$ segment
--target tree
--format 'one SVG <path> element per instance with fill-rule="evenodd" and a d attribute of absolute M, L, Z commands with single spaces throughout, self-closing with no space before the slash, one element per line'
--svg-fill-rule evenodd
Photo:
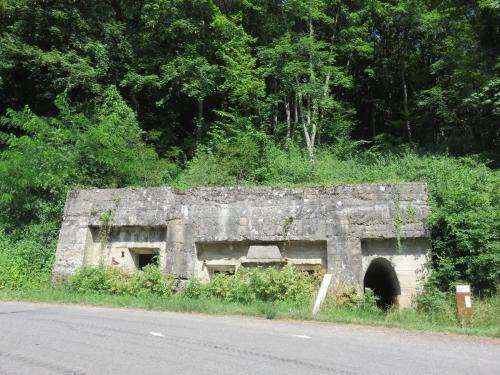
<path fill-rule="evenodd" d="M 134 185 L 154 185 L 160 183 L 168 170 L 166 162 L 159 160 L 155 152 L 142 142 L 142 135 L 132 111 L 126 105 L 114 87 L 109 87 L 93 103 L 93 108 L 91 116 L 74 110 L 65 96 L 59 96 L 56 103 L 59 113 L 54 117 L 42 117 L 35 114 L 27 107 L 20 111 L 9 110 L 6 116 L 1 119 L 0 124 L 10 132 L 0 132 L 0 140 L 7 146 L 0 155 L 0 222 L 3 226 L 14 228 L 32 223 L 47 221 L 53 221 L 52 217 L 60 217 L 65 195 L 69 188 L 77 186 L 114 187 Z M 19 131 L 22 135 L 12 134 L 12 130 Z"/>

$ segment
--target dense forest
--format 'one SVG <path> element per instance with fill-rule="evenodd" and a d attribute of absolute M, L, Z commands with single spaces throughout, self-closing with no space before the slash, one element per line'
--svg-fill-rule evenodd
<path fill-rule="evenodd" d="M 173 185 L 179 187 L 234 184 L 305 185 L 369 182 L 427 181 L 431 196 L 432 216 L 434 284 L 446 291 L 457 281 L 468 281 L 481 293 L 492 293 L 498 288 L 500 271 L 499 215 L 500 113 L 500 3 L 496 0 L 352 0 L 0 0 L 0 270 L 0 287 L 17 287 L 49 273 L 66 191 L 76 187 L 115 187 L 135 185 Z"/>

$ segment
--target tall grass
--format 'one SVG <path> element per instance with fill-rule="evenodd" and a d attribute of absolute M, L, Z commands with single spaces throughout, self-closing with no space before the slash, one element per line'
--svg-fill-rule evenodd
<path fill-rule="evenodd" d="M 500 337 L 500 322 L 497 315 L 500 310 L 500 296 L 496 295 L 482 300 L 473 300 L 474 314 L 471 322 L 460 322 L 453 315 L 445 318 L 430 314 L 419 309 L 391 310 L 387 312 L 351 306 L 330 308 L 321 310 L 316 316 L 311 313 L 311 308 L 308 304 L 299 305 L 287 302 L 272 302 L 254 301 L 250 303 L 236 303 L 214 298 L 191 298 L 181 294 L 177 294 L 169 297 L 162 297 L 152 294 L 144 294 L 139 296 L 129 295 L 116 295 L 89 293 L 83 294 L 73 292 L 67 289 L 47 289 L 16 290 L 0 290 L 0 300 L 9 301 L 25 301 L 130 308 L 135 308 L 162 311 L 214 314 L 219 315 L 239 315 L 257 317 L 269 319 L 289 319 L 358 324 L 440 332 L 446 332 L 469 335 L 478 335 L 494 337 Z"/>

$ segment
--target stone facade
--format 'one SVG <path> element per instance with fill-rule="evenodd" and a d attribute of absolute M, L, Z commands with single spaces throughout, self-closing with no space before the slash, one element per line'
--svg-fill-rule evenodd
<path fill-rule="evenodd" d="M 68 194 L 57 250 L 53 274 L 54 280 L 73 274 L 81 265 L 102 263 L 136 269 L 147 263 L 153 255 L 158 255 L 160 266 L 165 272 L 175 274 L 181 279 L 197 278 L 208 279 L 216 272 L 234 272 L 240 267 L 259 265 L 277 265 L 292 264 L 309 272 L 321 267 L 331 274 L 336 282 L 363 287 L 370 265 L 379 258 L 385 259 L 392 269 L 395 294 L 400 305 L 407 306 L 424 276 L 430 247 L 429 232 L 424 223 L 429 213 L 426 184 L 418 183 L 389 185 L 354 185 L 313 188 L 230 187 L 192 189 L 184 192 L 171 188 L 143 188 L 75 190 Z"/>

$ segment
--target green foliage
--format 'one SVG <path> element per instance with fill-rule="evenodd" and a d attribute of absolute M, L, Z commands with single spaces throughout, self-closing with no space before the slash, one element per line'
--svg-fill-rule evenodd
<path fill-rule="evenodd" d="M 342 283 L 335 282 L 330 285 L 323 303 L 321 307 L 321 311 L 326 312 L 334 312 L 340 310 L 348 311 L 349 310 L 366 313 L 381 314 L 382 310 L 377 305 L 378 298 L 371 289 L 367 288 L 361 293 L 358 288 L 354 286 L 349 286 Z"/>
<path fill-rule="evenodd" d="M 216 274 L 206 285 L 195 279 L 189 282 L 184 292 L 184 295 L 191 298 L 203 298 L 210 297 L 220 299 L 229 302 L 250 303 L 255 301 L 274 302 L 284 301 L 298 303 L 308 303 L 315 291 L 315 286 L 312 277 L 306 273 L 297 270 L 290 266 L 286 266 L 281 270 L 272 267 L 266 268 L 241 268 L 235 275 Z"/>
<path fill-rule="evenodd" d="M 261 312 L 266 318 L 267 319 L 271 320 L 274 319 L 277 315 L 277 310 L 274 304 L 270 303 L 265 303 L 261 305 L 260 313 Z"/>
<path fill-rule="evenodd" d="M 430 320 L 437 321 L 456 321 L 456 306 L 453 294 L 444 292 L 432 286 L 428 286 L 424 293 L 419 294 L 416 299 L 418 312 L 420 311 L 428 315 Z"/>
<path fill-rule="evenodd" d="M 394 221 L 395 235 L 396 233 L 397 250 L 399 254 L 401 250 L 401 230 L 403 222 L 402 217 L 400 203 L 400 192 L 396 191 L 394 195 L 395 216 Z"/>
<path fill-rule="evenodd" d="M 51 275 L 53 255 L 52 251 L 53 243 L 48 243 L 44 244 L 36 239 L 35 235 L 31 232 L 31 238 L 14 241 L 7 237 L 4 232 L 0 228 L 0 289 L 8 289 L 12 290 L 23 289 L 31 289 L 40 288 L 48 285 Z"/>
<path fill-rule="evenodd" d="M 0 222 L 2 226 L 14 228 L 20 225 L 33 224 L 49 221 L 58 222 L 61 214 L 65 195 L 69 189 L 78 186 L 91 186 L 102 187 L 157 184 L 161 181 L 166 163 L 158 159 L 156 153 L 142 142 L 140 129 L 137 125 L 134 114 L 125 104 L 113 87 L 102 92 L 93 103 L 93 114 L 88 116 L 75 111 L 64 96 L 58 97 L 59 116 L 46 118 L 35 115 L 28 107 L 18 113 L 11 110 L 0 120 L 0 124 L 5 131 L 14 131 L 20 135 L 0 132 L 0 138 L 4 140 L 6 147 L 0 154 Z"/>
<path fill-rule="evenodd" d="M 310 275 L 287 266 L 281 270 L 273 268 L 244 268 L 234 275 L 217 274 L 207 284 L 195 279 L 191 280 L 182 291 L 182 295 L 187 298 L 202 299 L 214 298 L 229 302 L 248 303 L 257 301 L 268 302 L 278 302 L 283 301 L 301 304 L 309 302 L 317 286 Z M 103 266 L 85 266 L 79 269 L 77 273 L 69 278 L 67 285 L 68 290 L 79 293 L 116 294 L 121 295 L 154 295 L 166 297 L 172 297 L 176 289 L 176 279 L 171 275 L 164 275 L 156 265 L 148 265 L 140 271 L 130 272 L 123 268 Z"/>
<path fill-rule="evenodd" d="M 148 294 L 152 294 L 167 297 L 172 296 L 176 288 L 176 278 L 170 274 L 166 275 L 161 272 L 158 266 L 151 264 L 146 266 L 140 271 L 135 272 L 131 280 L 130 293 L 135 295 Z"/>
<path fill-rule="evenodd" d="M 188 164 L 188 169 L 181 176 L 179 184 L 183 186 L 232 185 L 256 182 L 262 179 L 261 166 L 261 160 L 266 157 L 267 149 L 273 143 L 263 133 L 255 131 L 244 131 L 239 128 L 244 125 L 237 122 L 222 128 L 217 128 L 212 133 L 212 141 L 209 147 L 201 146 L 194 157 Z M 232 121 L 237 120 L 234 116 L 230 116 Z"/>
<path fill-rule="evenodd" d="M 174 295 L 176 284 L 176 279 L 171 275 L 166 275 L 161 272 L 157 266 L 152 265 L 148 265 L 140 271 L 130 272 L 123 268 L 102 266 L 85 266 L 79 269 L 77 273 L 69 278 L 67 285 L 68 290 L 80 293 L 115 294 L 122 295 L 153 295 L 166 297 Z"/>
<path fill-rule="evenodd" d="M 220 111 L 247 118 L 253 127 L 281 142 L 293 138 L 312 155 L 317 145 L 335 143 L 337 138 L 348 136 L 353 127 L 361 139 L 373 139 L 382 134 L 422 145 L 429 149 L 447 151 L 458 154 L 481 153 L 498 162 L 499 78 L 499 28 L 500 14 L 496 1 L 451 1 L 431 2 L 420 0 L 352 2 L 329 0 L 272 2 L 171 0 L 42 2 L 23 0 L 4 0 L 0 5 L 0 117 L 8 107 L 18 112 L 27 104 L 37 115 L 48 117 L 55 113 L 54 99 L 65 92 L 80 110 L 111 85 L 116 86 L 138 116 L 141 129 L 159 134 L 155 146 L 163 152 L 178 146 L 189 155 L 202 143 Z"/>
<path fill-rule="evenodd" d="M 84 266 L 74 275 L 68 280 L 68 289 L 80 293 L 84 293 L 88 292 L 95 293 L 103 293 L 110 292 L 114 283 L 114 276 L 119 276 L 112 274 L 121 271 L 116 268 L 109 268 L 102 266 L 98 267 Z"/>
<path fill-rule="evenodd" d="M 284 237 L 286 237 L 290 228 L 290 227 L 295 219 L 296 218 L 292 215 L 290 215 L 284 220 L 283 225 L 283 233 Z"/>
<path fill-rule="evenodd" d="M 185 297 L 195 299 L 199 299 L 208 298 L 209 296 L 208 284 L 201 281 L 195 278 L 192 278 L 188 283 L 182 292 Z"/>
<path fill-rule="evenodd" d="M 362 297 L 358 302 L 358 307 L 365 310 L 374 311 L 378 311 L 377 303 L 378 299 L 374 292 L 369 288 L 366 288 Z"/>
<path fill-rule="evenodd" d="M 470 322 L 470 327 L 496 327 L 498 324 L 498 311 L 500 311 L 500 294 L 496 293 L 498 294 L 493 295 L 488 298 L 480 299 L 477 298 L 473 300 L 474 305 L 473 316 Z"/>

